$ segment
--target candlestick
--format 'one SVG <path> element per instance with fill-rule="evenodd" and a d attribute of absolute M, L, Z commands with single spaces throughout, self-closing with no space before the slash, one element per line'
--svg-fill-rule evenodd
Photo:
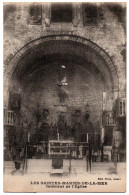
<path fill-rule="evenodd" d="M 88 132 L 87 134 L 87 144 L 88 142 Z"/>
<path fill-rule="evenodd" d="M 28 142 L 30 142 L 30 132 L 28 132 Z"/>
<path fill-rule="evenodd" d="M 57 134 L 58 136 L 58 141 L 59 139 L 59 133 Z"/>

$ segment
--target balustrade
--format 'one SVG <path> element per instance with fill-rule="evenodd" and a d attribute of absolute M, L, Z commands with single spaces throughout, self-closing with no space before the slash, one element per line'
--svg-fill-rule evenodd
<path fill-rule="evenodd" d="M 103 114 L 103 125 L 106 126 L 115 126 L 116 124 L 115 116 L 114 115 L 113 111 L 104 111 Z"/>

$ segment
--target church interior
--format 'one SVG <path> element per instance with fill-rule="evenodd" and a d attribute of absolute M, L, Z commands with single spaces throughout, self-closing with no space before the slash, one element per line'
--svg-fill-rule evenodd
<path fill-rule="evenodd" d="M 126 162 L 126 87 L 125 32 L 124 19 L 125 7 L 122 5 L 103 3 L 92 5 L 88 3 L 34 3 L 26 4 L 10 3 L 4 5 L 4 26 L 5 36 L 4 40 L 5 52 L 4 108 L 4 150 L 5 172 L 12 169 L 20 170 L 24 173 L 40 172 L 59 173 L 74 173 L 92 172 L 101 171 L 100 168 L 108 170 L 110 166 L 114 166 L 114 162 L 121 163 Z M 120 35 L 115 33 L 121 28 Z M 42 168 L 46 166 L 46 169 Z"/>

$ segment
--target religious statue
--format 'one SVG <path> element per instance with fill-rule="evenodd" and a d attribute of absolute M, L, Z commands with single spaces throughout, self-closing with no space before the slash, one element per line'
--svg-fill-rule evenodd
<path fill-rule="evenodd" d="M 41 113 L 39 104 L 37 104 L 36 112 L 35 110 L 33 114 L 36 124 L 37 124 L 38 127 L 38 125 L 41 121 Z"/>
<path fill-rule="evenodd" d="M 82 121 L 81 110 L 75 110 L 75 112 L 73 116 L 74 118 L 74 124 L 72 129 L 74 138 L 76 142 L 77 140 L 79 142 L 83 141 L 82 138 L 83 140 L 83 136 L 82 136 L 84 133 L 84 129 L 82 123 Z"/>
<path fill-rule="evenodd" d="M 58 89 L 58 95 L 60 99 L 60 103 L 64 103 L 67 97 L 67 94 L 63 87 L 64 86 L 59 86 Z"/>
<path fill-rule="evenodd" d="M 92 145 L 94 141 L 94 135 L 95 135 L 94 131 L 94 127 L 92 122 L 90 120 L 90 115 L 88 111 L 87 111 L 85 115 L 84 116 L 84 121 L 83 119 L 84 123 L 83 121 L 84 127 L 85 135 L 88 135 L 88 143 L 89 141 Z"/>
<path fill-rule="evenodd" d="M 49 109 L 43 109 L 42 116 L 42 120 L 45 121 L 48 119 L 49 113 Z"/>
<path fill-rule="evenodd" d="M 63 114 L 60 114 L 58 118 L 57 127 L 57 132 L 58 130 L 57 134 L 58 132 L 61 138 L 62 137 L 64 139 L 68 138 L 67 137 L 67 125 L 65 117 Z"/>
<path fill-rule="evenodd" d="M 50 131 L 49 138 L 53 140 L 56 140 L 57 138 L 57 125 L 55 124 L 51 126 Z"/>
<path fill-rule="evenodd" d="M 50 131 L 49 124 L 45 122 L 42 122 L 38 132 L 38 141 L 48 141 L 49 131 Z"/>

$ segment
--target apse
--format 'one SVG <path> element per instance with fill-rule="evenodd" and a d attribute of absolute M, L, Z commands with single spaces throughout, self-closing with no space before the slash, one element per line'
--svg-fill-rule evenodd
<path fill-rule="evenodd" d="M 100 58 L 99 53 L 98 55 L 88 48 L 74 42 L 66 41 L 49 41 L 49 42 L 36 46 L 30 51 L 24 54 L 22 58 L 16 67 L 12 76 L 12 81 L 10 84 L 10 90 L 15 92 L 19 92 L 21 96 L 21 112 L 24 117 L 26 116 L 28 120 L 32 120 L 32 114 L 36 109 L 37 105 L 40 105 L 41 110 L 45 109 L 49 109 L 50 114 L 49 119 L 49 124 L 57 123 L 59 113 L 65 112 L 67 122 L 70 126 L 73 125 L 72 114 L 77 110 L 81 110 L 83 119 L 86 112 L 86 105 L 89 105 L 90 118 L 93 124 L 96 125 L 96 123 L 101 121 L 102 109 L 103 93 L 105 90 L 110 98 L 112 94 L 112 89 L 113 83 L 110 71 L 107 66 L 103 59 Z M 66 85 L 59 86 L 60 79 L 65 79 Z M 103 63 L 103 68 L 102 66 L 101 70 L 99 66 Z M 82 119 L 82 123 L 85 121 Z"/>

